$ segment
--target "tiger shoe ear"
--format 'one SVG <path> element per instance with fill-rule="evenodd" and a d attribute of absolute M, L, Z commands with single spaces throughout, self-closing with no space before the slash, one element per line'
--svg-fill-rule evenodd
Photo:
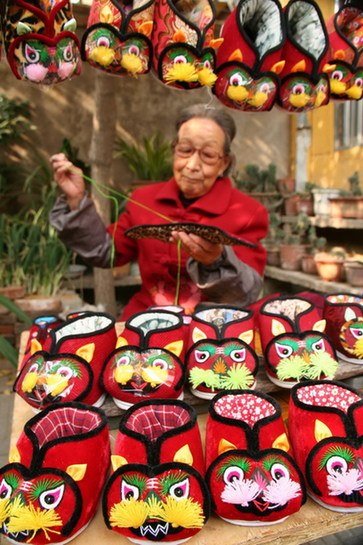
<path fill-rule="evenodd" d="M 183 350 L 184 342 L 181 340 L 179 340 L 168 344 L 164 346 L 164 349 L 169 351 L 173 353 L 175 355 L 179 357 Z"/>
<path fill-rule="evenodd" d="M 66 469 L 66 473 L 72 477 L 75 481 L 82 481 L 86 473 L 87 468 L 87 464 L 72 464 L 74 465 L 69 465 Z"/>

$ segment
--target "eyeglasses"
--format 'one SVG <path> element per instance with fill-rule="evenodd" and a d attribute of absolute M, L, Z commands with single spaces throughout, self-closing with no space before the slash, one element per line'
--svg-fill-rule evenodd
<path fill-rule="evenodd" d="M 197 148 L 192 145 L 188 143 L 175 143 L 173 147 L 175 155 L 183 159 L 187 159 L 193 156 L 195 152 L 198 152 L 199 157 L 202 162 L 209 165 L 214 165 L 224 156 L 215 149 L 209 146 L 201 148 Z"/>

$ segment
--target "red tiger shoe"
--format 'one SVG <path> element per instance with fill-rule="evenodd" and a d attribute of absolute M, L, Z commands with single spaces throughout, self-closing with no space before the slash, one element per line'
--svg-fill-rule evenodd
<path fill-rule="evenodd" d="M 277 523 L 299 510 L 306 499 L 305 488 L 302 475 L 293 457 L 278 403 L 271 396 L 249 390 L 235 390 L 230 392 L 217 394 L 211 402 L 208 415 L 206 437 L 206 460 L 207 470 L 206 479 L 212 498 L 212 508 L 217 515 L 228 522 L 238 525 L 267 525 Z"/>
<path fill-rule="evenodd" d="M 88 62 L 93 67 L 114 75 L 123 76 L 127 75 L 136 77 L 149 71 L 151 67 L 152 57 L 152 46 L 150 38 L 152 32 L 155 0 L 135 0 L 120 2 L 113 0 L 93 0 L 91 7 L 86 30 L 83 35 L 81 47 L 82 59 Z"/>
<path fill-rule="evenodd" d="M 324 317 L 327 323 L 327 332 L 334 346 L 337 351 L 338 357 L 350 363 L 359 364 L 363 364 L 363 298 L 349 294 L 339 293 L 337 294 L 329 294 L 325 296 L 324 303 Z"/>
<path fill-rule="evenodd" d="M 81 68 L 80 44 L 76 33 L 77 23 L 72 12 L 72 4 L 67 0 L 7 0 L 5 7 L 3 26 L 3 37 L 6 54 L 10 67 L 16 78 L 37 84 L 46 85 L 57 84 L 80 74 Z"/>
<path fill-rule="evenodd" d="M 158 310 L 150 310 L 135 314 L 126 321 L 124 329 L 118 336 L 116 348 L 109 356 L 106 361 L 102 372 L 101 383 L 103 387 L 112 397 L 116 405 L 122 409 L 127 409 L 133 404 L 142 400 L 169 399 L 182 398 L 185 374 L 184 364 L 185 344 L 185 326 L 182 316 L 173 312 Z"/>
<path fill-rule="evenodd" d="M 220 36 L 222 42 L 217 52 L 216 67 L 217 79 L 213 91 L 219 100 L 226 106 L 237 110 L 251 112 L 269 111 L 275 105 L 280 83 L 278 75 L 284 66 L 284 62 L 281 55 L 285 38 L 285 26 L 282 8 L 278 0 L 265 0 L 257 3 L 250 0 L 240 0 L 223 25 Z"/>
<path fill-rule="evenodd" d="M 214 38 L 214 31 L 216 15 L 213 0 L 198 0 L 194 3 L 187 0 L 156 0 L 152 40 L 154 52 L 153 63 L 153 72 L 160 81 L 166 85 L 182 89 L 190 89 L 199 88 L 203 86 L 213 87 L 216 77 L 214 73 L 215 61 L 215 49 L 220 45 L 220 40 Z"/>
<path fill-rule="evenodd" d="M 334 100 L 358 100 L 362 98 L 363 94 L 363 7 L 356 2 L 356 5 L 352 4 L 342 6 L 339 10 L 326 21 L 326 25 L 329 37 L 329 63 L 333 66 L 333 70 L 329 74 L 331 95 Z"/>
<path fill-rule="evenodd" d="M 326 331 L 326 321 L 323 317 L 323 310 L 313 293 L 310 297 L 306 291 L 303 295 L 280 296 L 268 298 L 261 306 L 258 317 L 262 346 L 268 378 L 277 385 L 286 388 L 290 388 L 300 381 L 311 379 L 317 379 L 334 378 L 338 365 L 338 360 L 331 340 Z"/>
<path fill-rule="evenodd" d="M 212 399 L 217 392 L 238 388 L 253 388 L 255 384 L 255 379 L 258 369 L 258 358 L 254 350 L 254 316 L 252 311 L 230 306 L 226 307 L 210 306 L 194 313 L 189 328 L 190 332 L 189 347 L 186 358 L 188 377 L 192 392 L 195 396 L 206 399 Z"/>
<path fill-rule="evenodd" d="M 107 420 L 103 411 L 80 403 L 63 403 L 56 406 L 49 407 L 28 421 L 14 448 L 11 451 L 10 462 L 0 469 L 0 532 L 12 543 L 27 543 L 33 545 L 61 545 L 73 539 L 85 529 L 95 514 L 108 471 L 110 457 L 109 434 L 107 426 Z"/>
<path fill-rule="evenodd" d="M 81 401 L 89 405 L 100 406 L 104 402 L 106 394 L 100 385 L 100 376 L 105 359 L 115 347 L 117 338 L 114 319 L 109 315 L 105 313 L 84 312 L 76 315 L 51 330 L 40 350 L 33 352 L 25 361 L 14 384 L 14 390 L 28 403 L 35 409 L 42 409 L 52 404 L 67 401 Z"/>
<path fill-rule="evenodd" d="M 277 100 L 277 104 L 283 109 L 291 113 L 299 113 L 326 105 L 330 99 L 330 93 L 329 78 L 327 74 L 332 68 L 327 62 L 329 41 L 325 23 L 319 5 L 313 0 L 290 0 L 284 9 L 286 25 L 286 39 L 282 54 L 285 64 L 280 74 L 281 80 L 281 86 Z"/>
<path fill-rule="evenodd" d="M 107 483 L 103 497 L 103 512 L 106 526 L 136 543 L 166 543 L 176 545 L 184 542 L 200 531 L 208 519 L 210 510 L 209 494 L 203 478 L 204 472 L 204 465 L 202 443 L 194 409 L 182 401 L 172 400 L 158 400 L 153 402 L 143 401 L 136 404 L 126 411 L 121 420 L 115 446 L 115 452 L 111 457 L 114 471 Z"/>
<path fill-rule="evenodd" d="M 363 394 L 359 391 L 349 387 L 342 383 L 331 381 L 307 381 L 293 387 L 290 398 L 288 422 L 289 436 L 293 446 L 296 460 L 306 478 L 309 496 L 322 506 L 335 511 L 352 512 L 363 511 Z"/>
<path fill-rule="evenodd" d="M 45 315 L 36 318 L 33 322 L 29 332 L 29 334 L 21 363 L 20 364 L 20 369 L 22 368 L 30 356 L 36 352 L 42 350 L 42 349 L 50 334 L 50 331 L 61 324 L 65 321 L 54 315 Z"/>

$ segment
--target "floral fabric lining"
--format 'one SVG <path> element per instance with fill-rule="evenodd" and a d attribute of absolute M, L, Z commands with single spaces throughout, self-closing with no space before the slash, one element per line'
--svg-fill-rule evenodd
<path fill-rule="evenodd" d="M 105 316 L 94 315 L 96 316 L 88 316 L 82 319 L 78 319 L 66 325 L 61 327 L 56 333 L 56 340 L 57 342 L 61 339 L 67 336 L 74 336 L 82 334 L 90 333 L 91 334 L 96 332 L 101 331 L 107 327 L 112 323 L 111 319 Z"/>
<path fill-rule="evenodd" d="M 311 307 L 311 303 L 298 299 L 276 299 L 268 303 L 264 306 L 265 311 L 271 314 L 285 316 L 293 320 L 301 313 L 307 310 Z"/>
<path fill-rule="evenodd" d="M 301 402 L 311 406 L 329 407 L 338 409 L 346 413 L 349 407 L 354 403 L 362 400 L 360 396 L 348 390 L 335 385 L 327 384 L 316 384 L 316 385 L 299 388 L 297 395 L 298 398 Z"/>
<path fill-rule="evenodd" d="M 242 420 L 252 428 L 256 423 L 262 419 L 273 415 L 276 411 L 273 405 L 263 398 L 252 394 L 244 394 L 242 395 L 226 395 L 215 403 L 214 408 L 217 413 L 222 417 L 231 418 L 235 420 Z"/>

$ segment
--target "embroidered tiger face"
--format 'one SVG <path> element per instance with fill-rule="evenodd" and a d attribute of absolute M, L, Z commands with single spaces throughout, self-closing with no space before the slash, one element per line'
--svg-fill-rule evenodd
<path fill-rule="evenodd" d="M 10 0 L 5 18 L 6 22 L 4 26 L 4 43 L 10 67 L 17 78 L 45 85 L 57 83 L 68 79 L 74 75 L 79 75 L 81 69 L 80 60 L 79 42 L 75 32 L 77 26 L 76 21 L 72 16 L 71 5 L 67 0 L 62 0 L 54 2 L 37 2 L 37 5 L 19 6 L 16 0 Z"/>

